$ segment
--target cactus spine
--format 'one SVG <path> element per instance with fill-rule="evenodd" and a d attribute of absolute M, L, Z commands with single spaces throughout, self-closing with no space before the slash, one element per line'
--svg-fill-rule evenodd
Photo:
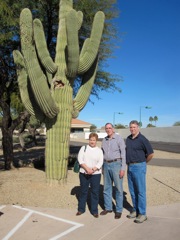
<path fill-rule="evenodd" d="M 85 105 L 90 95 L 95 78 L 97 67 L 97 56 L 103 29 L 104 25 L 104 12 L 97 12 L 94 18 L 92 27 L 91 36 L 87 38 L 81 51 L 79 50 L 78 33 L 83 20 L 83 16 L 82 12 L 76 12 L 73 8 L 73 0 L 60 0 L 59 17 L 59 25 L 57 38 L 55 62 L 53 62 L 48 51 L 41 21 L 38 19 L 33 20 L 32 15 L 29 9 L 23 9 L 20 16 L 20 25 L 21 47 L 22 53 L 17 50 L 13 52 L 14 60 L 17 66 L 18 82 L 22 100 L 29 113 L 35 116 L 46 124 L 47 130 L 47 135 L 45 151 L 46 175 L 48 182 L 58 182 L 65 181 L 67 177 L 67 168 L 69 152 L 69 147 L 71 123 L 72 118 L 76 118 Z M 73 100 L 73 84 L 76 77 L 79 74 L 83 76 L 82 84 Z"/>

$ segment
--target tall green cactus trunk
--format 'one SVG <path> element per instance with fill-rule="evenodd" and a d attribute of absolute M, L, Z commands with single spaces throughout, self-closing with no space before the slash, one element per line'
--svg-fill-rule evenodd
<path fill-rule="evenodd" d="M 29 9 L 23 9 L 20 16 L 21 44 L 22 54 L 18 51 L 13 51 L 14 60 L 17 66 L 18 82 L 22 101 L 30 114 L 46 124 L 47 132 L 46 148 L 45 152 L 46 174 L 48 182 L 65 181 L 67 177 L 67 170 L 69 151 L 69 146 L 71 123 L 72 118 L 77 118 L 79 113 L 85 106 L 91 93 L 95 78 L 97 69 L 98 51 L 104 25 L 104 13 L 99 11 L 95 14 L 90 37 L 85 40 L 81 52 L 79 48 L 78 33 L 83 20 L 83 12 L 76 12 L 73 8 L 73 0 L 60 0 L 59 19 L 59 24 L 57 40 L 55 62 L 51 58 L 47 48 L 46 39 L 41 21 L 38 19 L 33 20 L 32 15 Z M 73 89 L 74 81 L 77 76 L 82 76 L 81 86 L 73 100 Z"/>
<path fill-rule="evenodd" d="M 69 88 L 64 88 L 56 94 L 59 99 L 60 99 L 60 103 L 58 105 L 59 109 L 61 109 L 58 115 L 57 114 L 57 119 L 54 119 L 48 120 L 47 127 L 47 135 L 45 151 L 45 157 L 46 173 L 47 181 L 51 183 L 55 181 L 66 180 L 67 176 L 67 169 L 69 153 L 69 148 L 70 134 L 72 115 L 72 105 L 73 107 L 72 98 L 72 90 L 69 86 Z"/>

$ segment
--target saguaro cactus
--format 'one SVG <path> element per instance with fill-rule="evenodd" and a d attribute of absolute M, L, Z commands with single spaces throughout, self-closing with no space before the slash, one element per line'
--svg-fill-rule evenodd
<path fill-rule="evenodd" d="M 14 60 L 17 67 L 17 71 L 19 87 L 22 100 L 28 112 L 46 124 L 47 132 L 47 136 L 45 150 L 46 177 L 49 182 L 58 181 L 58 182 L 66 180 L 67 176 L 67 168 L 69 152 L 69 147 L 71 123 L 72 118 L 76 118 L 87 102 L 93 86 L 97 68 L 97 56 L 100 42 L 104 25 L 104 13 L 99 11 L 95 14 L 90 37 L 86 39 L 81 50 L 79 49 L 78 32 L 82 24 L 83 16 L 83 12 L 76 12 L 73 8 L 73 0 L 60 0 L 59 17 L 59 25 L 57 39 L 55 61 L 52 60 L 48 51 L 43 28 L 41 21 L 38 19 L 33 20 L 32 15 L 29 9 L 23 9 L 20 16 L 20 26 L 21 48 L 22 53 L 18 51 L 13 51 Z M 77 75 L 82 75 L 82 84 L 73 100 L 73 84 Z"/>

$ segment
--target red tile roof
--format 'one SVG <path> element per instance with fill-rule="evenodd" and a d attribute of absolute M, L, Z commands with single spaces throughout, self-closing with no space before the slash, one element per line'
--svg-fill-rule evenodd
<path fill-rule="evenodd" d="M 78 119 L 72 119 L 72 120 L 71 124 L 74 125 L 72 124 L 79 125 L 90 125 L 91 127 L 92 124 Z"/>

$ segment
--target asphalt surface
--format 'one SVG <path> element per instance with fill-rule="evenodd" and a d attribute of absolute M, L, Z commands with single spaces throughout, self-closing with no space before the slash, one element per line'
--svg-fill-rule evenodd
<path fill-rule="evenodd" d="M 176 143 L 164 142 L 160 142 L 150 141 L 151 145 L 152 145 L 153 149 L 158 150 L 169 152 L 178 153 L 180 153 L 180 143 Z M 83 145 L 85 144 L 82 142 L 76 142 L 75 140 L 73 141 L 71 140 L 70 144 L 72 147 L 76 147 L 78 148 Z"/>
<path fill-rule="evenodd" d="M 151 146 L 152 144 L 153 149 L 158 150 L 169 152 L 178 153 L 180 153 L 180 143 L 175 143 L 163 142 L 159 142 L 151 141 Z"/>

